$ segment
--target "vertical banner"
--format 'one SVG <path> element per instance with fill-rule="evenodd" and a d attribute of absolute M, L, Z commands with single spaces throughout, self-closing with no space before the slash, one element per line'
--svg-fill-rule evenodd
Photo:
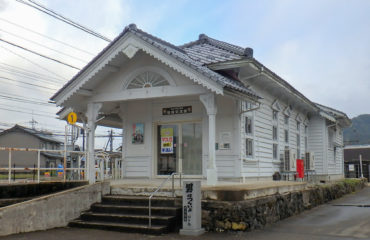
<path fill-rule="evenodd" d="M 297 165 L 296 163 L 297 168 L 298 178 L 304 178 L 304 161 L 301 159 L 297 159 L 296 162 L 297 160 Z"/>
<path fill-rule="evenodd" d="M 160 131 L 161 137 L 161 154 L 173 154 L 174 150 L 173 152 L 173 128 L 161 128 L 161 133 Z"/>

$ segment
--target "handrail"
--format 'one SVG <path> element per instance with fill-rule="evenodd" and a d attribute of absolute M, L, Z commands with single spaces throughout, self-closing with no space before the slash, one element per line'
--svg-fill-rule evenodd
<path fill-rule="evenodd" d="M 163 181 L 162 182 L 156 189 L 149 197 L 149 228 L 151 228 L 151 200 L 154 195 L 155 194 L 159 191 L 168 180 L 172 177 L 172 194 L 173 198 L 175 196 L 174 183 L 174 177 L 175 175 L 179 175 L 180 176 L 179 180 L 179 184 L 181 188 L 181 182 L 182 174 L 180 173 L 173 172 Z"/>

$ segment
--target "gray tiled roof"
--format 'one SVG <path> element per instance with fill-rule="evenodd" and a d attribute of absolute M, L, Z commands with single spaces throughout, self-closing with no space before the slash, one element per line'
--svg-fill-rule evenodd
<path fill-rule="evenodd" d="M 50 142 L 62 144 L 63 142 L 53 137 L 54 136 L 50 133 L 48 133 L 40 131 L 33 129 L 27 128 L 19 125 L 15 125 L 15 126 L 0 133 L 0 135 L 6 134 L 6 133 L 14 131 L 18 129 L 28 133 L 37 137 L 38 138 L 47 142 Z"/>
<path fill-rule="evenodd" d="M 209 37 L 204 34 L 200 34 L 198 40 L 180 46 L 189 56 L 195 60 L 203 63 L 204 64 L 208 64 L 240 59 L 247 58 L 253 58 L 253 50 L 250 48 L 245 48 L 214 39 Z"/>
<path fill-rule="evenodd" d="M 179 47 L 173 45 L 149 34 L 135 27 L 137 26 L 132 24 L 125 28 L 142 39 L 147 42 L 156 47 L 192 68 L 198 72 L 215 81 L 222 85 L 224 87 L 239 91 L 244 93 L 250 96 L 255 98 L 259 98 L 257 94 L 245 86 L 239 81 L 229 78 L 225 77 L 218 73 L 208 68 L 202 61 L 198 61 L 193 58 L 188 54 L 187 49 L 183 49 Z M 220 52 L 221 48 L 217 51 Z"/>
<path fill-rule="evenodd" d="M 156 37 L 137 28 L 135 24 L 131 24 L 126 26 L 122 33 L 118 36 L 105 48 L 75 76 L 56 93 L 50 98 L 53 99 L 66 88 L 88 68 L 94 62 L 100 57 L 112 46 L 120 39 L 129 32 L 133 34 L 169 55 L 200 73 L 218 83 L 226 89 L 236 90 L 254 98 L 260 98 L 258 95 L 239 81 L 221 75 L 205 66 L 205 62 L 194 58 L 191 49 L 193 47 L 198 48 L 194 45 L 198 44 L 198 41 L 184 45 L 179 47 Z M 218 48 L 216 52 L 220 53 L 220 56 L 214 56 L 216 60 L 224 61 L 232 57 L 237 58 L 236 54 L 241 54 L 245 53 L 250 55 L 252 51 L 251 49 L 244 49 L 236 46 L 212 39 L 207 37 L 207 41 L 212 44 L 218 43 Z M 225 53 L 225 57 L 221 57 L 221 53 Z M 231 56 L 226 57 L 226 54 Z"/>
<path fill-rule="evenodd" d="M 203 64 L 208 64 L 227 61 L 231 60 L 235 60 L 242 59 L 242 57 L 241 56 L 214 46 L 207 43 L 203 43 L 201 44 L 193 45 L 184 49 L 189 57 Z"/>

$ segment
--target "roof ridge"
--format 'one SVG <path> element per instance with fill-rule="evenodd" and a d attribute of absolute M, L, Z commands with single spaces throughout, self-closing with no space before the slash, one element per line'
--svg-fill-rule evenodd
<path fill-rule="evenodd" d="M 185 51 L 177 46 L 169 42 L 155 36 L 146 32 L 141 29 L 137 28 L 136 24 L 134 24 L 132 23 L 125 27 L 130 31 L 135 31 L 139 33 L 147 36 L 151 38 L 160 43 L 172 48 L 183 53 L 185 53 Z"/>
<path fill-rule="evenodd" d="M 193 41 L 179 46 L 181 48 L 187 48 L 198 44 L 207 43 L 214 46 L 219 48 L 233 53 L 242 56 L 249 57 L 253 57 L 253 49 L 248 47 L 246 48 L 232 44 L 212 38 L 202 33 L 201 35 L 200 33 L 198 40 Z"/>

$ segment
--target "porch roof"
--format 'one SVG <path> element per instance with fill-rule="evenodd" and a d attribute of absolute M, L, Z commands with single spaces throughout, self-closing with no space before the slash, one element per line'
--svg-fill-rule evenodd
<path fill-rule="evenodd" d="M 254 99 L 262 98 L 242 83 L 234 79 L 226 77 L 216 72 L 205 66 L 203 62 L 196 60 L 192 58 L 190 53 L 183 49 L 163 40 L 141 30 L 137 28 L 135 24 L 130 24 L 124 29 L 122 33 L 118 36 L 93 59 L 79 72 L 68 82 L 50 98 L 55 101 L 57 97 L 65 91 L 85 72 L 100 58 L 121 39 L 130 33 L 133 34 L 151 45 L 165 53 L 169 56 L 172 57 L 181 63 L 191 68 L 197 72 L 219 84 L 224 88 L 234 90 L 242 93 Z"/>

